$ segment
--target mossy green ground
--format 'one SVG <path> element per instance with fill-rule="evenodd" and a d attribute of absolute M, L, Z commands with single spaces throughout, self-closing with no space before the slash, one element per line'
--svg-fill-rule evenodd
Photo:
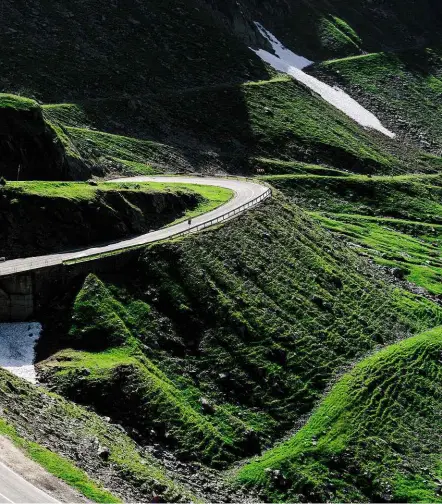
<path fill-rule="evenodd" d="M 326 173 L 338 173 L 344 169 L 358 173 L 400 173 L 420 166 L 422 170 L 434 170 L 431 162 L 412 149 L 400 151 L 393 142 L 368 132 L 291 78 L 278 76 L 268 80 L 158 92 L 146 105 L 156 122 L 186 128 L 172 141 L 152 141 L 95 131 L 81 106 L 72 104 L 42 106 L 45 117 L 56 130 L 66 149 L 108 172 L 127 174 L 148 174 L 174 170 L 204 170 L 211 165 L 222 166 L 232 172 L 243 171 L 256 172 L 257 168 L 263 167 L 271 173 L 284 173 L 296 171 L 293 158 L 311 165 L 326 164 Z M 212 146 L 218 154 L 210 159 L 205 152 L 195 147 L 196 143 Z M 267 162 L 276 153 L 282 161 Z M 183 144 L 176 143 L 180 138 L 188 138 Z M 191 137 L 199 139 L 190 141 Z"/>
<path fill-rule="evenodd" d="M 88 199 L 93 199 L 99 191 L 145 191 L 159 192 L 170 191 L 175 192 L 184 191 L 197 193 L 204 198 L 206 207 L 210 202 L 216 207 L 232 198 L 232 190 L 220 187 L 180 183 L 178 178 L 176 183 L 152 182 L 97 182 L 95 186 L 85 182 L 54 182 L 38 181 L 16 182 L 8 182 L 1 190 L 5 192 L 10 192 L 20 194 L 31 194 L 51 198 Z M 205 209 L 200 213 L 205 213 Z"/>
<path fill-rule="evenodd" d="M 308 216 L 282 199 L 215 231 L 150 248 L 138 264 L 114 277 L 88 277 L 70 306 L 74 319 L 49 329 L 46 336 L 62 343 L 60 353 L 40 367 L 48 382 L 70 396 L 110 413 L 128 426 L 165 443 L 181 455 L 221 466 L 272 445 L 308 412 L 334 377 L 356 359 L 407 336 L 442 323 L 439 305 L 397 287 L 389 277 L 347 247 L 348 237 L 381 265 L 400 268 L 408 279 L 439 295 L 440 191 L 437 179 L 365 180 L 348 177 L 343 181 L 311 177 L 363 173 L 382 175 L 440 171 L 440 50 L 425 50 L 383 54 L 377 51 L 414 47 L 439 35 L 436 1 L 392 0 L 378 8 L 372 1 L 258 2 L 229 2 L 193 0 L 173 2 L 150 0 L 128 7 L 98 0 L 53 4 L 35 1 L 31 8 L 21 0 L 3 0 L 2 11 L 9 28 L 0 32 L 1 88 L 57 104 L 40 108 L 76 168 L 84 162 L 94 175 L 226 170 L 237 173 L 292 174 L 291 189 L 282 178 L 267 179 L 315 214 Z M 352 95 L 378 114 L 387 125 L 434 156 L 365 130 L 288 77 L 278 77 L 250 51 L 249 45 L 263 46 L 253 29 L 253 20 L 260 20 L 294 51 L 316 61 L 351 56 L 370 51 L 376 54 L 327 62 L 315 69 L 333 84 L 350 88 Z M 173 500 L 172 483 L 124 443 L 120 453 L 113 444 L 114 464 L 136 481 L 158 479 Z M 370 480 L 368 490 L 352 487 L 347 494 L 333 481 L 326 491 L 314 468 L 312 496 L 319 500 L 349 495 L 356 500 L 390 497 L 390 489 Z M 394 495 L 397 500 L 431 499 L 418 468 L 411 468 L 416 478 L 399 476 Z M 70 415 L 65 406 L 45 416 L 27 435 L 34 436 L 57 414 L 64 419 L 53 431 L 61 431 Z M 3 95 L 0 108 L 36 108 L 36 102 Z M 25 403 L 26 394 L 15 395 L 4 386 L 10 402 Z M 126 416 L 112 408 L 116 396 L 128 407 Z M 325 231 L 324 227 L 348 236 L 342 240 Z M 31 422 L 16 415 L 15 424 Z M 45 398 L 33 396 L 34 406 Z"/>
<path fill-rule="evenodd" d="M 40 375 L 43 380 L 72 399 L 86 403 L 136 429 L 144 437 L 154 436 L 174 448 L 180 456 L 195 458 L 219 467 L 268 447 L 291 427 L 301 415 L 309 412 L 333 376 L 355 359 L 384 345 L 440 323 L 442 319 L 441 308 L 424 298 L 405 292 L 391 285 L 369 264 L 332 237 L 310 218 L 283 198 L 279 198 L 218 229 L 182 240 L 150 247 L 130 273 L 103 278 L 89 277 L 72 304 L 72 318 L 67 320 L 64 331 L 48 326 L 46 338 L 55 337 L 60 351 L 40 365 Z M 118 397 L 128 406 L 124 412 L 115 407 Z M 203 397 L 210 406 L 203 407 Z"/>
<path fill-rule="evenodd" d="M 150 115 L 156 133 L 144 137 L 112 134 L 96 130 L 93 112 L 83 104 L 55 104 L 42 106 L 44 117 L 55 132 L 69 155 L 92 166 L 92 172 L 98 175 L 113 173 L 128 175 L 160 173 L 174 171 L 205 171 L 211 167 L 223 168 L 230 172 L 255 172 L 261 167 L 273 174 L 297 171 L 293 159 L 306 166 L 321 165 L 325 173 L 338 173 L 343 170 L 359 173 L 401 173 L 417 169 L 435 171 L 434 162 L 414 148 L 399 149 L 396 143 L 366 130 L 291 78 L 278 76 L 265 80 L 200 86 L 176 90 L 164 89 L 145 101 L 138 100 Z M 177 131 L 172 140 L 168 135 L 158 133 L 166 124 Z M 129 124 L 134 119 L 126 117 Z M 281 161 L 273 159 L 276 154 Z M 95 106 L 103 107 L 101 102 Z"/>
<path fill-rule="evenodd" d="M 100 166 L 105 170 L 125 175 L 148 175 L 176 169 L 173 164 L 178 155 L 173 147 L 157 142 L 97 131 L 93 128 L 91 120 L 81 106 L 74 104 L 53 104 L 43 106 L 42 108 L 45 119 L 51 124 L 67 149 L 75 152 L 81 157 Z"/>
<path fill-rule="evenodd" d="M 260 164 L 259 159 L 255 164 L 254 157 L 267 157 L 275 152 L 275 147 L 283 159 L 289 160 L 293 157 L 310 162 L 323 162 L 359 172 L 371 171 L 392 172 L 399 170 L 399 159 L 388 151 L 389 145 L 378 147 L 372 137 L 353 122 L 288 77 L 276 77 L 267 81 L 252 81 L 242 84 L 219 85 L 159 93 L 146 105 L 157 122 L 186 125 L 186 136 L 194 135 L 199 141 L 216 147 L 218 161 L 206 159 L 206 165 L 214 162 L 224 164 L 231 171 L 246 170 L 255 171 Z M 200 163 L 197 158 L 202 156 L 188 147 L 106 133 L 93 130 L 84 110 L 78 105 L 71 104 L 43 105 L 44 116 L 57 132 L 66 149 L 108 171 L 125 174 L 149 174 L 180 169 L 196 169 Z M 273 164 L 273 170 L 280 169 L 277 173 L 285 173 L 282 165 Z M 192 145 L 196 142 L 186 142 Z"/>
<path fill-rule="evenodd" d="M 121 183 L 113 183 L 97 182 L 95 186 L 88 183 L 78 182 L 57 182 L 35 181 L 27 181 L 25 182 L 8 182 L 6 186 L 0 188 L 1 192 L 16 194 L 18 198 L 22 194 L 35 195 L 50 198 L 62 198 L 84 200 L 93 200 L 99 192 L 117 191 L 118 192 L 131 191 L 154 192 L 176 192 L 174 193 L 187 192 L 196 193 L 201 196 L 198 207 L 186 213 L 185 218 L 205 213 L 229 201 L 233 197 L 233 192 L 229 189 L 213 186 L 196 185 L 179 182 L 173 183 L 151 182 L 145 182 L 135 183 L 131 182 Z"/>
<path fill-rule="evenodd" d="M 311 210 L 311 215 L 318 219 L 321 224 L 332 231 L 341 234 L 363 254 L 370 256 L 378 265 L 398 270 L 398 275 L 436 295 L 441 295 L 442 262 L 441 245 L 442 236 L 441 175 L 412 175 L 389 177 L 377 177 L 349 176 L 345 177 L 297 176 L 287 176 L 265 177 L 298 204 Z"/>
<path fill-rule="evenodd" d="M 333 387 L 307 422 L 290 440 L 269 451 L 261 458 L 253 461 L 240 470 L 236 477 L 239 482 L 261 488 L 270 501 L 351 501 L 436 502 L 441 501 L 441 454 L 440 431 L 442 424 L 440 405 L 442 396 L 441 373 L 442 331 L 440 327 L 391 346 L 360 362 Z"/>
<path fill-rule="evenodd" d="M 347 86 L 352 90 L 352 94 L 358 93 L 359 98 L 370 104 L 396 132 L 405 134 L 421 142 L 421 145 L 436 152 L 440 150 L 442 129 L 436 118 L 440 116 L 442 109 L 440 97 L 442 90 L 442 53 L 439 47 L 411 50 L 395 53 L 378 53 L 326 62 L 320 65 L 317 71 L 338 80 L 341 85 Z"/>
<path fill-rule="evenodd" d="M 38 105 L 34 100 L 24 97 L 10 94 L 0 93 L 0 108 L 6 108 L 4 109 L 11 108 L 17 110 L 32 110 L 40 107 Z"/>
<path fill-rule="evenodd" d="M 0 256 L 6 256 L 11 259 L 20 257 L 39 256 L 50 253 L 87 248 L 93 245 L 122 241 L 128 238 L 141 235 L 211 211 L 224 204 L 233 197 L 233 190 L 211 186 L 182 184 L 178 178 L 176 183 L 167 184 L 159 182 L 124 183 L 102 182 L 88 183 L 31 181 L 23 182 L 7 182 L 6 186 L 0 188 Z"/>
<path fill-rule="evenodd" d="M 254 157 L 271 157 L 276 151 L 281 159 L 288 161 L 295 159 L 316 163 L 321 162 L 359 172 L 393 172 L 399 170 L 399 160 L 388 152 L 389 141 L 383 146 L 376 142 L 374 137 L 348 118 L 289 77 L 277 77 L 271 80 L 232 85 L 224 85 L 165 93 L 158 96 L 164 123 L 173 120 L 184 124 L 202 140 L 220 146 L 223 156 L 247 160 L 250 169 L 254 168 Z"/>
<path fill-rule="evenodd" d="M 45 373 L 57 372 L 52 384 L 72 398 L 84 403 L 92 402 L 100 410 L 116 413 L 108 403 L 113 397 L 114 404 L 120 404 L 121 399 L 127 406 L 118 413 L 124 422 L 135 424 L 145 436 L 153 428 L 160 428 L 160 436 L 166 428 L 168 439 L 179 443 L 179 451 L 187 456 L 202 457 L 206 463 L 221 464 L 224 459 L 232 459 L 230 452 L 240 454 L 239 448 L 235 444 L 247 430 L 247 425 L 221 408 L 213 417 L 203 414 L 197 390 L 182 390 L 153 362 L 143 354 L 143 341 L 156 332 L 158 322 L 153 315 L 149 305 L 137 300 L 125 305 L 119 302 L 98 278 L 90 276 L 86 281 L 74 304 L 73 325 L 70 332 L 70 340 L 73 348 L 86 348 L 90 351 L 65 350 L 54 356 L 53 360 L 42 364 Z M 87 370 L 86 375 L 78 370 Z M 135 415 L 137 420 L 128 420 Z M 80 397 L 76 395 L 81 390 Z"/>

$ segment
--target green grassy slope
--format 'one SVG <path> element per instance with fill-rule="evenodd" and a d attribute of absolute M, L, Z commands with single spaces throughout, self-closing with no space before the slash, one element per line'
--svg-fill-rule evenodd
<path fill-rule="evenodd" d="M 74 104 L 54 104 L 41 106 L 46 120 L 52 124 L 67 147 L 75 150 L 82 158 L 87 160 L 93 166 L 96 175 L 101 175 L 109 173 L 117 173 L 123 175 L 148 175 L 154 173 L 160 173 L 164 171 L 177 171 L 183 168 L 192 169 L 191 165 L 185 161 L 178 151 L 171 146 L 154 141 L 138 139 L 133 137 L 104 133 L 94 129 L 91 120 L 82 107 Z"/>
<path fill-rule="evenodd" d="M 442 184 L 442 177 L 437 174 L 422 175 L 388 176 L 348 176 L 344 177 L 311 175 L 271 177 L 266 179 L 279 189 L 292 198 L 294 202 L 306 208 L 314 210 L 322 209 L 334 213 L 357 213 L 369 216 L 379 216 L 438 224 L 442 223 L 440 215 L 442 210 L 440 203 Z"/>
<path fill-rule="evenodd" d="M 256 172 L 259 167 L 274 173 L 284 173 L 293 159 L 303 162 L 329 165 L 338 171 L 347 170 L 358 173 L 400 173 L 418 169 L 434 171 L 439 168 L 431 159 L 412 149 L 398 149 L 395 142 L 363 129 L 344 115 L 288 77 L 280 76 L 269 80 L 201 87 L 176 91 L 161 90 L 144 105 L 160 141 L 141 139 L 131 136 L 106 133 L 95 129 L 96 117 L 85 105 L 61 103 L 38 107 L 42 124 L 52 132 L 67 157 L 83 167 L 83 172 L 75 166 L 62 175 L 66 178 L 86 178 L 92 174 L 98 176 L 121 174 L 125 175 L 198 170 L 207 171 L 218 167 L 234 172 Z M 134 111 L 125 108 L 127 124 L 134 124 Z M 279 159 L 285 161 L 270 164 L 261 159 Z M 7 178 L 21 177 L 22 172 L 8 173 Z M 31 144 L 36 140 L 31 137 L 26 142 Z M 97 104 L 101 111 L 104 104 Z"/>
<path fill-rule="evenodd" d="M 24 0 L 4 0 L 3 15 L 8 21 L 8 30 L 1 35 L 1 53 L 4 69 L 0 82 L 3 88 L 30 90 L 44 101 L 62 101 L 90 97 L 135 96 L 141 87 L 151 91 L 163 86 L 174 89 L 254 78 L 261 78 L 267 73 L 258 60 L 250 55 L 247 46 L 260 40 L 252 24 L 254 20 L 267 22 L 269 28 L 295 51 L 315 60 L 358 53 L 361 49 L 370 51 L 414 45 L 437 33 L 439 8 L 435 1 L 425 0 L 421 2 L 395 0 L 382 8 L 365 0 L 356 7 L 347 0 L 319 1 L 314 3 L 304 0 L 289 3 L 282 0 L 261 2 L 246 0 L 240 2 L 213 0 L 167 1 L 151 0 L 122 5 L 102 0 L 90 0 L 75 4 L 62 1 L 50 9 L 43 0 L 34 1 L 30 8 Z"/>
<path fill-rule="evenodd" d="M 269 74 L 261 61 L 242 43 L 203 0 L 179 1 L 163 1 L 153 0 L 122 5 L 101 0 L 88 0 L 82 3 L 59 2 L 55 7 L 39 0 L 29 6 L 25 0 L 15 2 L 7 0 L 2 6 L 2 17 L 8 20 L 8 30 L 0 35 L 1 43 L 0 55 L 4 66 L 0 80 L 0 89 L 37 99 L 47 103 L 74 103 L 85 111 L 89 123 L 100 130 L 157 141 L 143 146 L 150 153 L 147 158 L 142 153 L 142 159 L 122 158 L 123 162 L 114 159 L 111 164 L 117 172 L 127 167 L 126 161 L 152 165 L 160 172 L 172 165 L 172 170 L 188 168 L 202 156 L 205 163 L 216 164 L 211 157 L 212 148 L 204 149 L 198 143 L 198 139 L 182 139 L 182 151 L 177 157 L 171 148 L 157 144 L 176 142 L 186 135 L 186 124 L 176 131 L 155 115 L 155 94 L 164 89 L 177 89 L 267 78 Z M 77 117 L 76 127 L 84 127 L 85 115 Z M 101 152 L 91 157 L 92 165 L 96 165 Z"/>
<path fill-rule="evenodd" d="M 88 279 L 61 322 L 50 309 L 46 319 L 46 331 L 41 344 L 61 350 L 40 365 L 40 378 L 69 397 L 95 406 L 101 411 L 136 429 L 144 439 L 158 439 L 184 457 L 197 457 L 218 467 L 268 446 L 285 432 L 305 413 L 309 412 L 333 375 L 354 359 L 395 340 L 440 323 L 442 313 L 438 305 L 390 285 L 374 268 L 325 232 L 300 210 L 278 198 L 222 228 L 183 240 L 150 247 L 140 262 L 120 276 Z M 125 401 L 126 411 L 113 406 L 117 397 Z"/>
<path fill-rule="evenodd" d="M 293 176 L 265 177 L 297 203 L 310 210 L 323 226 L 343 236 L 349 244 L 362 254 L 370 257 L 381 266 L 388 269 L 399 278 L 404 278 L 434 295 L 442 294 L 440 284 L 442 268 L 440 248 L 442 227 L 440 202 L 441 180 L 440 175 L 413 175 L 390 177 L 369 177 L 353 176 L 343 177 L 311 176 Z"/>
<path fill-rule="evenodd" d="M 281 0 L 272 5 L 253 1 L 229 2 L 194 0 L 187 2 L 161 2 L 154 0 L 122 6 L 100 0 L 90 0 L 76 5 L 63 2 L 50 10 L 43 1 L 34 2 L 32 9 L 26 9 L 24 1 L 7 0 L 2 7 L 10 28 L 0 38 L 9 49 L 0 52 L 4 66 L 0 82 L 3 89 L 34 97 L 47 103 L 61 102 L 61 106 L 51 105 L 44 108 L 45 115 L 57 130 L 67 149 L 85 160 L 93 173 L 99 175 L 107 172 L 148 173 L 169 170 L 192 170 L 207 171 L 223 168 L 236 173 L 254 170 L 254 157 L 267 157 L 327 164 L 356 171 L 389 171 L 400 166 L 410 170 L 417 160 L 402 153 L 403 147 L 366 132 L 302 87 L 283 79 L 270 80 L 275 75 L 248 47 L 266 45 L 252 23 L 259 18 L 296 52 L 318 59 L 356 54 L 381 40 L 385 46 L 408 45 L 416 41 L 416 33 L 424 37 L 435 30 L 434 13 L 437 8 L 425 2 L 418 6 L 409 0 L 407 16 L 396 3 L 382 10 L 365 2 L 356 10 L 348 1 L 320 2 L 314 7 L 308 2 L 301 1 L 290 4 Z M 115 136 L 92 132 L 91 127 Z M 257 86 L 242 85 L 251 81 Z"/>
<path fill-rule="evenodd" d="M 116 495 L 127 501 L 148 501 L 157 493 L 165 500 L 195 500 L 186 483 L 212 501 L 226 497 L 214 486 L 194 483 L 195 461 L 220 469 L 270 449 L 262 459 L 252 460 L 240 473 L 240 482 L 263 491 L 262 500 L 436 500 L 440 475 L 438 361 L 440 329 L 407 339 L 442 323 L 441 125 L 442 65 L 440 46 L 442 8 L 436 0 L 360 0 L 204 0 L 84 0 L 80 2 L 3 0 L 0 13 L 7 22 L 0 34 L 0 89 L 11 94 L 0 94 L 0 172 L 9 178 L 84 179 L 106 176 L 188 171 L 260 174 L 278 189 L 273 200 L 217 229 L 150 247 L 124 269 L 112 275 L 82 275 L 38 314 L 46 328 L 38 348 L 40 379 L 51 389 L 120 423 L 129 436 L 68 401 L 32 389 L 0 371 L 0 428 L 45 459 L 33 442 L 75 461 L 95 482 L 115 482 Z M 112 220 L 116 237 L 143 232 L 152 225 L 144 220 L 143 187 L 104 188 L 101 184 L 9 183 L 0 195 L 0 256 L 30 251 L 32 244 L 61 247 L 83 230 L 79 245 L 89 244 Z M 258 20 L 292 50 L 317 62 L 309 71 L 330 83 L 344 88 L 398 134 L 396 141 L 362 128 L 300 84 L 264 65 L 249 47 L 269 47 L 252 23 Z M 198 201 L 172 212 L 171 219 L 207 210 L 230 195 L 215 192 L 196 195 L 184 187 L 179 194 Z M 340 381 L 316 412 L 313 408 L 338 377 L 361 359 L 366 359 Z M 164 465 L 139 450 L 129 435 L 148 450 L 153 447 L 167 461 Z M 310 414 L 312 419 L 286 444 L 274 447 Z M 97 443 L 110 446 L 110 464 L 98 458 Z M 165 213 L 175 204 L 167 197 L 157 205 Z"/>
<path fill-rule="evenodd" d="M 437 502 L 441 500 L 441 450 L 440 441 L 442 389 L 440 384 L 441 372 L 442 328 L 437 328 L 383 350 L 357 364 L 351 372 L 344 375 L 328 394 L 306 424 L 292 438 L 241 469 L 238 475 L 239 482 L 261 487 L 271 501 L 350 501 Z"/>
<path fill-rule="evenodd" d="M 442 71 L 442 60 L 440 46 L 430 49 L 412 50 L 395 53 L 377 53 L 358 57 L 327 61 L 314 69 L 313 73 L 331 80 L 348 89 L 354 97 L 368 105 L 381 116 L 384 121 L 397 133 L 407 139 L 415 141 L 424 148 L 439 152 L 441 145 L 441 127 L 437 118 L 441 115 Z"/>
<path fill-rule="evenodd" d="M 164 90 L 142 104 L 149 116 L 149 120 L 161 142 L 94 131 L 88 123 L 93 123 L 94 114 L 86 116 L 84 107 L 66 104 L 42 106 L 45 117 L 62 131 L 61 137 L 99 172 L 119 172 L 148 174 L 153 172 L 185 170 L 206 170 L 210 167 L 219 166 L 235 172 L 254 172 L 260 165 L 256 158 L 279 158 L 288 161 L 297 160 L 316 163 L 324 163 L 356 172 L 400 172 L 414 169 L 419 165 L 423 170 L 435 168 L 413 151 L 399 151 L 394 142 L 364 130 L 344 115 L 288 77 L 281 76 L 266 80 L 192 88 L 178 91 Z M 133 110 L 126 117 L 128 124 L 134 124 Z M 285 171 L 281 166 L 274 165 L 273 170 Z M 171 139 L 170 131 L 176 132 Z"/>
<path fill-rule="evenodd" d="M 65 138 L 62 131 L 45 120 L 41 106 L 34 100 L 0 92 L 0 175 L 9 179 L 18 180 L 37 178 L 47 180 L 51 178 L 63 180 L 77 178 L 87 178 L 90 172 L 87 166 L 75 150 Z"/>
<path fill-rule="evenodd" d="M 252 9 L 254 19 L 261 22 L 297 54 L 301 54 L 312 60 L 317 61 L 369 52 L 384 50 L 395 50 L 427 44 L 439 38 L 440 18 L 441 11 L 439 3 L 431 0 L 416 1 L 412 0 L 393 0 L 387 3 L 375 3 L 368 0 L 362 0 L 356 3 L 346 0 L 300 0 L 293 2 L 247 0 L 243 2 Z"/>
<path fill-rule="evenodd" d="M 84 403 L 91 403 L 101 411 L 115 415 L 126 424 L 136 426 L 144 437 L 150 437 L 152 428 L 159 438 L 166 435 L 169 443 L 178 444 L 179 453 L 188 457 L 195 456 L 207 463 L 218 465 L 224 460 L 230 460 L 247 450 L 245 446 L 248 434 L 246 423 L 231 416 L 227 410 L 217 412 L 216 416 L 206 415 L 195 397 L 192 402 L 191 391 L 182 390 L 155 364 L 143 354 L 143 340 L 155 333 L 157 322 L 148 304 L 138 301 L 124 305 L 114 298 L 108 288 L 96 277 L 90 276 L 86 280 L 73 305 L 73 325 L 70 331 L 70 338 L 72 347 L 86 349 L 82 351 L 64 350 L 42 366 L 45 374 L 57 373 L 50 379 L 52 385 L 72 398 Z M 111 407 L 122 403 L 126 404 L 124 409 Z M 89 371 L 79 373 L 80 369 Z"/>
<path fill-rule="evenodd" d="M 328 163 L 338 168 L 366 172 L 374 171 L 387 172 L 406 169 L 406 163 L 400 163 L 396 157 L 388 152 L 391 142 L 371 135 L 341 113 L 288 77 L 278 77 L 271 80 L 188 90 L 160 95 L 157 99 L 160 105 L 160 114 L 165 124 L 184 125 L 201 140 L 221 148 L 221 155 L 237 158 L 245 163 L 252 158 L 243 169 L 254 169 L 254 157 L 277 157 L 290 161 L 294 159 L 316 162 Z"/>

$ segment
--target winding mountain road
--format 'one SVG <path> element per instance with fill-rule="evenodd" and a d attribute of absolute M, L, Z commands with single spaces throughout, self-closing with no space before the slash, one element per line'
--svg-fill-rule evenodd
<path fill-rule="evenodd" d="M 190 184 L 215 186 L 234 190 L 234 197 L 226 203 L 211 211 L 192 219 L 191 227 L 186 221 L 129 239 L 101 246 L 81 250 L 64 252 L 35 257 L 11 260 L 0 263 L 0 276 L 5 276 L 62 264 L 67 261 L 76 260 L 86 260 L 95 256 L 126 249 L 163 240 L 181 234 L 198 230 L 234 217 L 257 205 L 263 200 L 271 196 L 271 191 L 265 186 L 247 179 L 235 178 L 201 177 L 191 176 L 138 176 L 140 177 L 121 178 L 108 181 L 108 183 L 141 182 L 182 183 Z"/>
<path fill-rule="evenodd" d="M 43 256 L 12 260 L 0 263 L 0 276 L 29 271 L 59 264 L 71 260 L 92 258 L 97 255 L 122 250 L 136 246 L 155 242 L 184 233 L 195 231 L 232 218 L 255 206 L 261 201 L 271 196 L 271 192 L 267 187 L 245 179 L 209 178 L 185 176 L 181 177 L 173 177 L 160 176 L 156 177 L 133 177 L 112 180 L 108 183 L 125 182 L 151 182 L 180 183 L 215 186 L 230 189 L 234 192 L 233 198 L 216 209 L 192 219 L 190 227 L 187 221 L 133 238 L 106 245 L 78 251 L 65 252 Z M 57 501 L 25 480 L 6 466 L 0 462 L 0 503 L 52 503 Z"/>

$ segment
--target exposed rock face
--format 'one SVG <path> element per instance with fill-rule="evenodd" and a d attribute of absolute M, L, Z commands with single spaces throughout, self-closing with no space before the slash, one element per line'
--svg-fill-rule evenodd
<path fill-rule="evenodd" d="M 199 201 L 196 195 L 187 193 L 172 193 L 129 191 L 99 191 L 93 200 L 78 200 L 63 198 L 52 198 L 0 190 L 0 257 L 5 256 L 9 258 L 42 255 L 71 248 L 91 245 L 142 234 L 152 229 L 157 229 L 181 216 L 186 209 L 195 207 Z"/>
<path fill-rule="evenodd" d="M 0 175 L 10 180 L 42 179 L 47 180 L 78 180 L 87 179 L 90 175 L 90 170 L 81 159 L 68 154 L 56 133 L 44 120 L 41 109 L 37 106 L 21 109 L 10 107 L 0 108 Z"/>

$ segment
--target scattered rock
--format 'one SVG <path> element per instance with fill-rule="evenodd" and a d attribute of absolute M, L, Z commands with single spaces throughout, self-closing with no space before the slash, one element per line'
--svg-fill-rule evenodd
<path fill-rule="evenodd" d="M 102 460 L 107 461 L 109 460 L 110 455 L 110 451 L 108 447 L 101 447 L 101 445 L 98 449 L 98 455 Z"/>
<path fill-rule="evenodd" d="M 203 397 L 200 400 L 201 405 L 204 413 L 208 414 L 212 414 L 215 412 L 215 408 L 214 407 L 209 401 L 209 400 Z"/>

